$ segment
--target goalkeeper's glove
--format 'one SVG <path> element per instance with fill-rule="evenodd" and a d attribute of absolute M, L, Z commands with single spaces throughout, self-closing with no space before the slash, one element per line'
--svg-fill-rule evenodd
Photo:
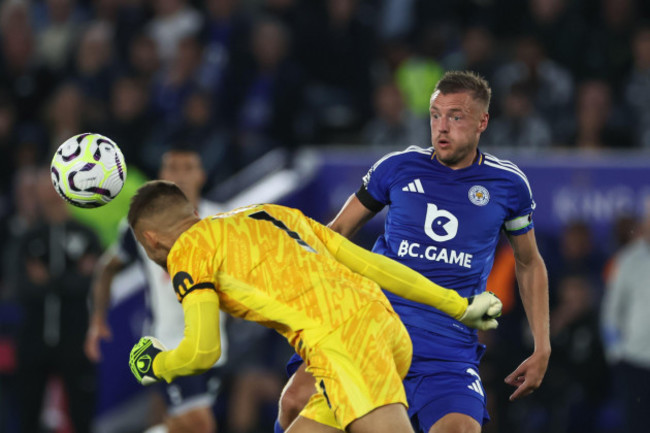
<path fill-rule="evenodd" d="M 487 291 L 478 295 L 472 296 L 468 298 L 468 306 L 464 313 L 458 320 L 468 326 L 481 330 L 497 329 L 498 323 L 496 319 L 501 315 L 502 307 L 502 303 L 497 296 L 491 292 Z"/>
<path fill-rule="evenodd" d="M 158 339 L 148 336 L 144 336 L 134 346 L 130 353 L 129 365 L 133 374 L 139 383 L 146 386 L 162 380 L 153 374 L 153 360 L 160 352 L 168 350 Z"/>

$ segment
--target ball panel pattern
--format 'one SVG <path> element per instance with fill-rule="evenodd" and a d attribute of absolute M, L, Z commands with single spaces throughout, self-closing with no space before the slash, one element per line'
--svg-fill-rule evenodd
<path fill-rule="evenodd" d="M 71 138 L 62 144 L 56 152 L 52 161 L 52 181 L 56 190 L 66 201 L 79 207 L 96 207 L 101 206 L 109 202 L 118 195 L 122 188 L 126 177 L 126 168 L 123 156 L 119 148 L 112 140 L 98 134 L 85 133 Z"/>

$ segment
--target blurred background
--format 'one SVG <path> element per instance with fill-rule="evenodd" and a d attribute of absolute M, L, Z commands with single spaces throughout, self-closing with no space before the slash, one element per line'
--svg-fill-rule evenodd
<path fill-rule="evenodd" d="M 480 336 L 489 347 L 481 369 L 492 418 L 484 432 L 625 432 L 626 401 L 616 379 L 621 357 L 602 328 L 601 318 L 619 252 L 642 235 L 650 210 L 650 3 L 640 0 L 5 0 L 0 3 L 0 410 L 0 432 L 21 432 L 17 416 L 21 383 L 15 352 L 30 342 L 28 329 L 33 282 L 45 277 L 44 270 L 30 262 L 20 266 L 25 234 L 38 224 L 60 218 L 57 202 L 44 189 L 43 171 L 58 145 L 71 136 L 92 130 L 110 137 L 120 146 L 128 164 L 128 183 L 118 199 L 99 210 L 66 209 L 98 239 L 92 250 L 96 255 L 112 245 L 132 192 L 147 179 L 156 177 L 162 153 L 171 148 L 185 147 L 200 152 L 209 178 L 203 194 L 226 208 L 258 202 L 274 202 L 295 206 L 320 222 L 328 222 L 359 185 L 368 168 L 384 154 L 413 145 L 429 147 L 428 105 L 432 88 L 447 69 L 472 69 L 487 78 L 493 89 L 490 124 L 478 147 L 519 164 L 529 178 L 537 204 L 535 227 L 550 276 L 552 359 L 543 387 L 526 399 L 511 404 L 503 380 L 533 349 L 515 283 L 512 254 L 506 242 L 497 250 L 490 286 L 505 302 L 499 330 Z M 152 392 L 137 385 L 128 370 L 127 355 L 147 319 L 142 272 L 135 265 L 122 272 L 114 284 L 111 314 L 113 339 L 103 345 L 104 358 L 85 384 L 96 403 L 88 410 L 97 432 L 137 432 L 158 421 L 160 406 Z M 285 342 L 260 328 L 235 328 L 228 368 L 215 410 L 221 432 L 237 433 L 271 431 L 279 394 L 285 381 L 284 364 L 291 352 Z M 68 399 L 59 372 L 48 378 L 43 413 L 33 413 L 50 432 L 73 433 L 67 412 Z M 370 248 L 383 224 L 380 214 L 354 240 Z M 83 310 L 90 280 L 81 265 L 73 287 Z M 265 390 L 242 397 L 238 385 L 262 372 Z M 48 374 L 48 363 L 71 364 L 66 358 L 34 362 L 32 374 Z M 66 332 L 82 342 L 88 324 L 72 320 Z"/>

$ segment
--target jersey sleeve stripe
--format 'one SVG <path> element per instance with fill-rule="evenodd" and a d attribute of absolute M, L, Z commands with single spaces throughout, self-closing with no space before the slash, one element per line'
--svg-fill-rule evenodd
<path fill-rule="evenodd" d="M 414 145 L 415 146 L 410 146 L 406 149 L 402 151 L 397 151 L 389 153 L 384 156 L 375 163 L 371 168 L 371 171 L 375 169 L 382 163 L 391 157 L 399 155 L 410 152 L 417 152 L 423 154 L 431 154 L 432 148 L 423 149 L 419 147 Z"/>
<path fill-rule="evenodd" d="M 511 168 L 516 171 L 522 176 L 526 179 L 526 177 L 522 170 L 516 165 L 510 161 L 506 160 L 502 160 L 490 154 L 486 154 L 486 159 L 490 160 L 492 162 Z"/>
<path fill-rule="evenodd" d="M 485 165 L 501 169 L 502 170 L 508 171 L 518 175 L 525 183 L 528 189 L 531 199 L 532 197 L 532 190 L 528 181 L 525 175 L 519 171 L 499 164 L 493 163 L 490 160 L 489 162 L 486 158 Z"/>

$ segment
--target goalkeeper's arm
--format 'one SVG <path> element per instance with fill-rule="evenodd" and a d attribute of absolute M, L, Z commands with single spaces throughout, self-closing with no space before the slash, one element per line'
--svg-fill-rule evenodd
<path fill-rule="evenodd" d="M 373 253 L 349 241 L 340 235 L 334 234 L 326 243 L 328 250 L 334 255 L 337 260 L 354 271 L 376 282 L 383 288 L 393 293 L 410 300 L 434 307 L 470 326 L 481 329 L 487 329 L 496 328 L 497 322 L 493 318 L 501 314 L 501 302 L 493 294 L 486 292 L 471 298 L 463 298 L 455 291 L 441 287 L 415 271 L 387 257 Z"/>
<path fill-rule="evenodd" d="M 184 312 L 185 328 L 183 341 L 175 349 L 159 353 L 153 360 L 153 373 L 158 378 L 170 382 L 176 377 L 201 373 L 211 368 L 221 355 L 219 308 L 219 302 L 218 295 L 212 290 L 196 290 L 187 294 L 183 300 L 182 305 Z"/>

